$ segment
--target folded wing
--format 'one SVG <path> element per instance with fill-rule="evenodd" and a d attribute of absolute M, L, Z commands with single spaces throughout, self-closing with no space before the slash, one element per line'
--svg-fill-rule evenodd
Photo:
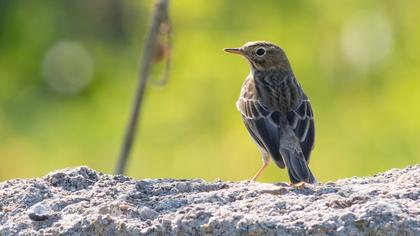
<path fill-rule="evenodd" d="M 279 114 L 277 111 L 273 111 L 263 104 L 258 100 L 252 99 L 248 99 L 241 97 L 237 103 L 237 107 L 240 112 L 242 116 L 246 127 L 254 140 L 258 145 L 261 148 L 269 154 L 280 168 L 286 167 L 279 151 L 280 137 Z"/>
<path fill-rule="evenodd" d="M 287 119 L 289 123 L 300 143 L 301 148 L 304 156 L 305 156 L 306 161 L 309 161 L 311 151 L 313 148 L 315 135 L 314 118 L 312 110 L 311 105 L 308 99 L 305 94 L 300 104 L 294 110 L 287 112 Z"/>

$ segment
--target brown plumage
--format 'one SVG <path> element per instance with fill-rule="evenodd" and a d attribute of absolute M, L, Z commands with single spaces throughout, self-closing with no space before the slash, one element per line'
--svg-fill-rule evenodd
<path fill-rule="evenodd" d="M 312 109 L 308 99 L 301 87 L 295 78 L 286 55 L 280 47 L 268 42 L 259 41 L 257 42 L 250 42 L 239 48 L 224 49 L 228 52 L 242 55 L 250 62 L 251 70 L 242 87 L 241 93 L 237 103 L 237 107 L 241 114 L 247 129 L 261 151 L 263 158 L 263 165 L 252 179 L 255 180 L 265 168 L 271 157 L 280 168 L 287 168 L 290 180 L 294 184 L 302 182 L 314 183 L 315 179 L 308 166 L 310 154 L 313 147 L 315 133 Z"/>

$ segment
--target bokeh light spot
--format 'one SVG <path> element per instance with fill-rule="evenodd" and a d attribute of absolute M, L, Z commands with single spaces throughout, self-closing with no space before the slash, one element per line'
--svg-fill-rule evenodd
<path fill-rule="evenodd" d="M 42 72 L 45 79 L 49 86 L 54 90 L 61 93 L 72 94 L 78 93 L 87 87 L 90 83 L 92 79 L 93 65 L 91 57 L 87 50 L 79 43 L 62 41 L 49 48 L 45 54 L 42 66 Z"/>
<path fill-rule="evenodd" d="M 342 48 L 345 56 L 354 67 L 355 70 L 362 72 L 367 71 L 372 64 L 379 62 L 387 56 L 392 51 L 392 34 L 391 27 L 387 18 L 382 13 L 375 11 L 360 11 L 351 16 L 350 19 L 345 22 L 342 32 L 341 37 Z"/>

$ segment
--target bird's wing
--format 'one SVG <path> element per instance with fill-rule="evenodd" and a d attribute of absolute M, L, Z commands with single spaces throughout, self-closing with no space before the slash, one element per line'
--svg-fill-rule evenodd
<path fill-rule="evenodd" d="M 300 143 L 300 145 L 306 161 L 309 161 L 311 149 L 313 148 L 315 135 L 314 119 L 312 110 L 311 105 L 307 96 L 303 94 L 303 98 L 300 104 L 294 109 L 288 112 L 287 113 L 287 119 L 294 132 Z"/>
<path fill-rule="evenodd" d="M 245 98 L 241 96 L 237 103 L 237 107 L 241 114 L 244 120 L 245 125 L 255 142 L 269 154 L 274 159 L 276 163 L 280 168 L 284 168 L 285 166 L 284 162 L 279 152 L 280 131 L 279 122 L 280 124 L 278 111 L 273 111 L 266 106 L 260 101 L 255 99 Z"/>

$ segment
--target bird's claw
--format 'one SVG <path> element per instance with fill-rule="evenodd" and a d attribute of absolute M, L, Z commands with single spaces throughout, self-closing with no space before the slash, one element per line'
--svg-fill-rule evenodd
<path fill-rule="evenodd" d="M 306 188 L 305 183 L 306 182 L 300 182 L 296 184 L 291 183 L 290 186 L 297 189 L 305 189 Z"/>

